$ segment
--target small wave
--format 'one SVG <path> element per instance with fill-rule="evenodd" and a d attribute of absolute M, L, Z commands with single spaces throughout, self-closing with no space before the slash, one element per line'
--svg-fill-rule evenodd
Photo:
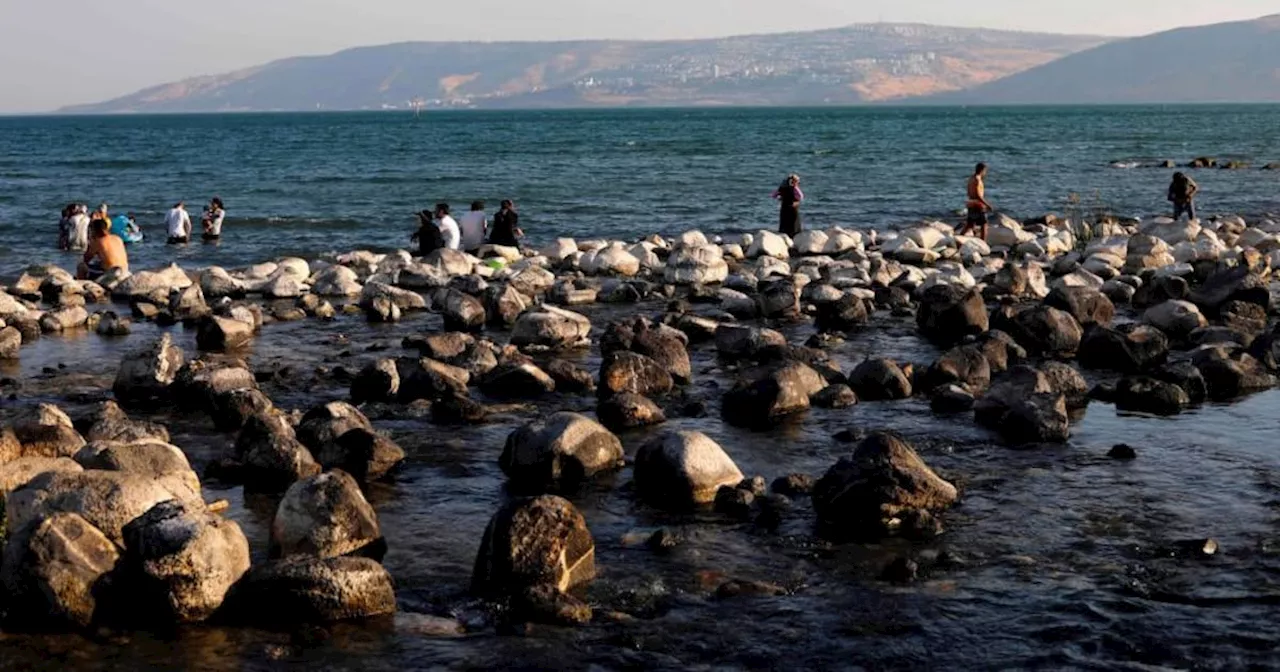
<path fill-rule="evenodd" d="M 320 229 L 325 230 L 340 230 L 361 228 L 369 225 L 365 222 L 348 218 L 315 218 L 270 216 L 268 217 L 251 217 L 239 218 L 229 217 L 226 221 L 226 226 L 246 229 L 269 228 L 293 228 L 300 227 L 312 230 Z"/>
<path fill-rule="evenodd" d="M 132 159 L 70 159 L 52 162 L 48 164 L 55 167 L 76 168 L 124 169 L 133 168 L 143 168 L 157 166 L 159 162 L 146 160 Z"/>
<path fill-rule="evenodd" d="M 813 151 L 813 155 L 818 156 L 825 156 L 830 155 L 835 153 L 835 150 L 829 149 L 817 149 Z"/>
<path fill-rule="evenodd" d="M 1124 162 L 1119 161 L 1110 163 L 1110 167 L 1118 169 L 1133 169 L 1137 168 L 1141 165 L 1140 162 L 1134 161 L 1130 161 Z"/>

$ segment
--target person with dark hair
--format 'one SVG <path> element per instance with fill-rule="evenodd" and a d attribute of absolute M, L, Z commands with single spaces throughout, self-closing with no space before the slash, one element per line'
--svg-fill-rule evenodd
<path fill-rule="evenodd" d="M 207 242 L 218 241 L 221 236 L 221 231 L 225 215 L 224 205 L 219 197 L 214 197 L 211 201 L 202 220 L 202 239 Z"/>
<path fill-rule="evenodd" d="M 445 247 L 445 240 L 439 227 L 435 224 L 433 211 L 423 210 L 416 214 L 419 220 L 419 228 L 410 238 L 411 242 L 417 242 L 419 246 L 419 256 L 425 256 L 438 249 Z"/>
<path fill-rule="evenodd" d="M 772 198 L 780 202 L 780 219 L 779 232 L 793 237 L 801 232 L 802 224 L 799 208 L 801 203 L 804 199 L 804 195 L 800 188 L 800 176 L 791 173 L 772 195 Z"/>
<path fill-rule="evenodd" d="M 512 200 L 502 200 L 499 212 L 493 217 L 493 226 L 488 240 L 489 244 L 519 248 L 520 244 L 518 239 L 524 235 L 518 224 L 519 217 Z"/>
<path fill-rule="evenodd" d="M 437 203 L 435 210 L 435 217 L 439 228 L 444 240 L 444 247 L 454 250 L 459 250 L 461 242 L 461 233 L 457 222 L 450 215 L 450 206 L 446 203 Z"/>
<path fill-rule="evenodd" d="M 167 213 L 165 222 L 168 235 L 168 244 L 185 244 L 189 242 L 192 229 L 190 217 L 185 208 L 184 202 L 180 201 Z"/>
<path fill-rule="evenodd" d="M 475 254 L 484 243 L 488 230 L 487 218 L 485 212 L 485 203 L 481 201 L 474 201 L 471 205 L 469 212 L 462 216 L 458 222 L 461 240 L 461 249 L 469 253 Z"/>
<path fill-rule="evenodd" d="M 1183 172 L 1176 172 L 1173 176 L 1166 198 L 1174 204 L 1174 221 L 1180 219 L 1181 215 L 1185 213 L 1191 221 L 1197 218 L 1194 200 L 1199 190 L 1198 184 Z"/>
<path fill-rule="evenodd" d="M 57 243 L 58 249 L 63 250 L 69 250 L 70 246 L 72 226 L 72 218 L 76 211 L 76 204 L 69 204 L 62 209 L 59 225 L 59 233 Z"/>
<path fill-rule="evenodd" d="M 88 215 L 88 205 L 76 203 L 72 207 L 72 211 L 68 223 L 68 236 L 67 249 L 76 250 L 83 250 L 88 247 L 91 221 Z"/>
<path fill-rule="evenodd" d="M 108 271 L 115 269 L 128 272 L 128 261 L 124 241 L 119 237 L 111 233 L 111 221 L 104 219 L 93 220 L 91 240 L 77 269 L 77 278 L 95 280 Z"/>
<path fill-rule="evenodd" d="M 985 198 L 985 179 L 988 169 L 985 163 L 978 163 L 967 185 L 966 221 L 957 235 L 967 235 L 975 229 L 980 229 L 980 236 L 983 241 L 987 240 L 989 222 L 988 213 L 995 210 Z"/>

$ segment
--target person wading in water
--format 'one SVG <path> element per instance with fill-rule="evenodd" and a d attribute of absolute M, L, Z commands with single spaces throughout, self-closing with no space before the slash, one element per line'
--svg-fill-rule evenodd
<path fill-rule="evenodd" d="M 798 175 L 792 174 L 773 192 L 772 197 L 780 202 L 780 219 L 779 232 L 786 235 L 794 236 L 800 233 L 802 225 L 799 209 L 801 203 L 804 199 L 804 195 L 799 186 L 800 180 Z"/>
<path fill-rule="evenodd" d="M 967 235 L 970 231 L 980 228 L 980 236 L 983 241 L 987 240 L 988 230 L 988 213 L 995 210 L 985 198 L 985 177 L 987 173 L 987 167 L 985 163 L 978 163 L 967 185 L 967 214 L 966 221 L 958 235 Z"/>
<path fill-rule="evenodd" d="M 1198 184 L 1182 172 L 1177 172 L 1173 176 L 1166 198 L 1174 204 L 1174 220 L 1176 221 L 1185 213 L 1191 221 L 1197 218 L 1194 202 L 1194 198 L 1199 192 Z"/>

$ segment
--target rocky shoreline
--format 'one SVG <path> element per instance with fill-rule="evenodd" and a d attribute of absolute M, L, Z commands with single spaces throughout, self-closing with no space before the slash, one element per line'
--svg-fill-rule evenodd
<path fill-rule="evenodd" d="M 814 530 L 835 541 L 935 538 L 964 490 L 926 465 L 908 441 L 890 432 L 859 432 L 854 450 L 821 474 L 744 475 L 727 447 L 698 430 L 662 430 L 670 419 L 716 415 L 730 426 L 759 430 L 803 421 L 810 408 L 841 409 L 863 402 L 923 399 L 934 413 L 968 419 L 1016 449 L 1064 442 L 1092 398 L 1127 412 L 1169 416 L 1206 401 L 1225 402 L 1275 386 L 1279 363 L 1271 320 L 1271 269 L 1280 256 L 1280 223 L 1228 217 L 1199 222 L 1007 220 L 993 224 L 988 241 L 959 236 L 937 221 L 890 233 L 833 229 L 786 237 L 767 232 L 710 240 L 698 231 L 637 242 L 560 240 L 540 251 L 486 248 L 483 259 L 445 250 L 424 258 L 355 252 L 324 260 L 282 259 L 239 270 L 168 268 L 83 282 L 54 267 L 31 268 L 0 293 L 0 357 L 21 358 L 23 346 L 45 335 L 91 331 L 111 340 L 129 336 L 137 320 L 192 329 L 199 353 L 184 353 L 166 332 L 120 361 L 109 400 L 74 418 L 52 404 L 21 404 L 0 442 L 0 484 L 5 504 L 5 547 L 0 574 L 6 623 L 53 629 L 207 621 L 233 624 L 327 622 L 385 615 L 397 609 L 394 577 L 379 563 L 388 548 L 367 489 L 395 475 L 407 452 L 374 424 L 381 418 L 414 415 L 443 429 L 483 424 L 513 407 L 520 423 L 495 455 L 512 496 L 496 511 L 477 548 L 470 592 L 489 605 L 500 628 L 523 622 L 578 624 L 621 615 L 596 612 L 581 591 L 596 575 L 595 541 L 574 494 L 608 476 L 628 471 L 636 499 L 677 516 L 703 510 L 768 529 L 784 518 L 806 515 L 792 501 L 809 500 Z M 413 356 L 378 357 L 358 368 L 327 373 L 350 390 L 348 399 L 283 410 L 264 392 L 249 358 L 261 333 L 298 320 L 362 320 L 386 326 Z M 882 317 L 906 321 L 940 353 L 929 362 L 874 355 L 843 371 L 828 350 L 880 327 Z M 204 495 L 208 483 L 231 484 L 278 499 L 265 554 Z M 208 416 L 228 446 L 199 473 L 157 416 L 172 411 Z M 712 353 L 728 389 L 699 388 L 690 353 Z M 408 315 L 438 314 L 442 329 L 405 334 L 394 330 Z M 729 578 L 715 592 L 770 594 L 784 589 L 765 583 Z M 630 317 L 598 326 L 578 310 L 608 304 Z M 885 578 L 910 582 L 921 559 L 905 557 L 885 568 Z M 663 528 L 647 540 L 655 552 L 678 540 L 678 528 Z M 813 336 L 798 344 L 774 328 L 812 324 Z M 651 428 L 630 457 L 619 436 Z M 578 365 L 583 350 L 600 358 L 596 372 Z"/>

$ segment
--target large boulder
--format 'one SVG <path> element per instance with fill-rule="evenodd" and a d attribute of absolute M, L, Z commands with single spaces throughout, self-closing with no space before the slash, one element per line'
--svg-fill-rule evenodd
<path fill-rule="evenodd" d="M 183 351 L 173 344 L 171 335 L 165 331 L 159 339 L 142 351 L 126 356 L 121 363 L 113 387 L 113 391 L 117 399 L 126 404 L 138 404 L 164 397 L 186 359 Z"/>
<path fill-rule="evenodd" d="M 155 481 L 176 497 L 187 502 L 202 502 L 200 481 L 181 449 L 162 441 L 144 439 L 127 443 L 108 441 L 100 441 L 87 444 L 73 457 L 84 469 L 124 472 L 140 475 Z"/>
<path fill-rule="evenodd" d="M 599 473 L 615 470 L 623 465 L 623 451 L 619 439 L 601 424 L 583 415 L 567 412 L 558 412 L 545 419 L 523 425 L 508 436 L 498 464 L 512 482 L 522 487 L 542 489 L 572 486 Z"/>
<path fill-rule="evenodd" d="M 1009 443 L 1016 445 L 1047 442 L 1064 442 L 1069 436 L 1070 428 L 1066 394 L 1055 389 L 1054 383 L 1041 370 L 1021 365 L 1012 368 L 994 380 L 991 386 L 974 406 L 975 419 L 979 424 L 1000 432 Z"/>
<path fill-rule="evenodd" d="M 755 300 L 758 313 L 761 317 L 778 319 L 783 318 L 794 318 L 800 313 L 800 294 L 795 284 L 791 279 L 787 278 L 766 283 L 762 283 Z"/>
<path fill-rule="evenodd" d="M 1152 307 L 1145 312 L 1142 317 L 1143 322 L 1159 329 L 1173 339 L 1179 341 L 1184 340 L 1196 329 L 1207 326 L 1208 322 L 1196 305 L 1188 301 L 1176 300 L 1169 300 Z"/>
<path fill-rule="evenodd" d="M 896 400 L 910 397 L 913 392 L 910 375 L 892 360 L 881 358 L 867 359 L 852 370 L 848 383 L 859 399 L 866 401 Z"/>
<path fill-rule="evenodd" d="M 487 317 L 485 307 L 479 299 L 454 289 L 443 290 L 443 296 L 437 298 L 436 304 L 443 316 L 445 329 L 449 331 L 479 331 L 485 326 Z"/>
<path fill-rule="evenodd" d="M 1255 304 L 1269 310 L 1271 298 L 1267 280 L 1244 263 L 1235 266 L 1217 270 L 1190 294 L 1190 301 L 1208 315 L 1217 315 L 1221 307 L 1230 301 L 1240 301 Z"/>
<path fill-rule="evenodd" d="M 675 384 L 667 369 L 649 357 L 628 351 L 617 351 L 607 355 L 601 365 L 598 390 L 602 396 L 625 392 L 649 396 L 661 395 L 670 392 Z"/>
<path fill-rule="evenodd" d="M 196 342 L 199 349 L 206 352 L 223 352 L 244 347 L 251 342 L 254 334 L 254 325 L 239 320 L 213 315 L 206 315 L 200 319 L 197 325 Z"/>
<path fill-rule="evenodd" d="M 665 325 L 655 325 L 643 318 L 639 318 L 630 323 L 611 323 L 606 329 L 600 340 L 600 348 L 602 357 L 617 351 L 632 351 L 650 358 L 664 367 L 675 381 L 682 384 L 690 382 L 692 378 L 692 367 L 687 348 L 688 338 L 683 332 Z"/>
<path fill-rule="evenodd" d="M 1169 416 L 1178 414 L 1191 403 L 1188 394 L 1175 384 L 1144 376 L 1126 376 L 1117 383 L 1114 398 L 1115 405 L 1118 411 Z"/>
<path fill-rule="evenodd" d="M 203 271 L 200 275 L 200 281 L 198 286 L 205 298 L 214 300 L 224 298 L 240 299 L 244 297 L 247 291 L 246 285 L 243 281 L 233 277 L 223 268 L 216 266 L 211 266 Z"/>
<path fill-rule="evenodd" d="M 54 512 L 49 515 L 33 519 L 21 528 L 11 533 L 4 547 L 3 562 L 0 572 L 0 583 L 6 595 L 5 610 L 27 627 L 52 626 L 87 627 L 95 621 L 99 613 L 98 597 L 119 561 L 119 550 L 113 541 L 81 516 L 71 512 Z"/>
<path fill-rule="evenodd" d="M 743 480 L 743 474 L 719 445 L 704 434 L 694 431 L 671 431 L 653 438 L 641 447 L 635 457 L 634 476 L 637 492 L 656 505 L 678 509 L 712 503 L 720 487 L 727 485 L 735 486 Z"/>
<path fill-rule="evenodd" d="M 387 548 L 374 509 L 365 498 L 354 478 L 340 470 L 334 470 L 297 481 L 287 490 L 278 507 L 270 531 L 269 555 L 274 558 L 303 554 L 329 558 L 348 555 L 359 555 L 381 560 Z"/>
<path fill-rule="evenodd" d="M 490 286 L 484 293 L 484 305 L 489 325 L 504 328 L 510 328 L 515 324 L 519 317 L 529 306 L 529 302 L 526 296 L 510 285 L 503 286 Z"/>
<path fill-rule="evenodd" d="M 911 446 L 899 436 L 891 433 L 877 432 L 864 439 L 849 457 L 840 459 L 815 485 L 812 494 L 814 508 L 822 522 L 837 536 L 862 537 L 875 537 L 890 533 L 904 526 L 907 517 L 927 513 L 931 514 L 949 508 L 958 498 L 957 488 L 930 469 Z"/>
<path fill-rule="evenodd" d="M 513 501 L 498 511 L 485 529 L 476 558 L 471 585 L 473 593 L 492 597 L 509 596 L 528 588 L 546 585 L 563 592 L 590 582 L 596 575 L 594 541 L 583 517 L 570 502 L 562 498 L 550 495 Z"/>
<path fill-rule="evenodd" d="M 28 457 L 18 457 L 0 462 L 0 503 L 13 491 L 25 485 L 38 476 L 46 472 L 53 472 L 74 473 L 83 471 L 82 467 L 70 458 Z"/>
<path fill-rule="evenodd" d="M 1242 396 L 1271 388 L 1276 385 L 1276 377 L 1269 373 L 1261 363 L 1247 353 L 1239 353 L 1230 356 L 1226 353 L 1213 348 L 1196 352 L 1192 360 L 1204 380 L 1208 398 L 1213 401 L 1229 401 Z"/>
<path fill-rule="evenodd" d="M 310 409 L 301 419 L 295 431 L 298 440 L 314 453 L 327 445 L 335 442 L 346 432 L 355 429 L 373 430 L 372 424 L 360 410 L 345 402 L 335 401 Z"/>
<path fill-rule="evenodd" d="M 11 536 L 33 521 L 44 519 L 58 512 L 75 513 L 82 517 L 118 545 L 124 545 L 122 531 L 124 526 L 159 503 L 175 498 L 175 495 L 154 479 L 138 473 L 114 471 L 89 470 L 80 472 L 68 471 L 53 471 L 40 474 L 10 494 L 6 501 L 6 528 Z"/>
<path fill-rule="evenodd" d="M 1046 305 L 1040 305 L 1021 309 L 1006 307 L 997 310 L 991 326 L 1009 333 L 1017 343 L 1026 348 L 1031 354 L 1047 357 L 1073 357 L 1078 350 L 1083 334 L 1083 328 L 1069 313 Z"/>
<path fill-rule="evenodd" d="M 236 390 L 257 388 L 256 378 L 243 361 L 228 359 L 209 360 L 200 359 L 189 362 L 180 369 L 174 379 L 170 396 L 171 400 L 184 409 L 212 411 L 218 398 L 226 393 Z"/>
<path fill-rule="evenodd" d="M 433 401 L 451 395 L 466 395 L 466 390 L 470 380 L 470 373 L 465 369 L 449 365 L 427 358 L 419 359 L 403 359 L 398 361 L 400 383 L 398 393 L 399 400 L 404 403 L 424 399 Z"/>
<path fill-rule="evenodd" d="M 0 360 L 11 360 L 18 359 L 20 355 L 20 350 L 22 343 L 22 333 L 17 329 L 10 326 L 6 326 L 0 329 Z"/>
<path fill-rule="evenodd" d="M 807 411 L 811 404 L 811 398 L 828 385 L 821 375 L 807 365 L 797 361 L 789 361 L 778 364 L 770 365 L 748 371 L 722 399 L 722 417 L 731 425 L 752 428 L 768 428 L 790 416 Z"/>
<path fill-rule="evenodd" d="M 992 373 L 990 363 L 981 348 L 975 345 L 955 347 L 943 353 L 925 372 L 920 381 L 923 391 L 930 392 L 937 388 L 953 384 L 961 384 L 972 393 L 981 392 L 989 385 Z"/>
<path fill-rule="evenodd" d="M 723 250 L 718 246 L 709 244 L 682 245 L 669 256 L 664 271 L 664 278 L 667 283 L 679 285 L 698 285 L 724 282 L 729 273 L 729 268 L 724 259 Z"/>
<path fill-rule="evenodd" d="M 501 364 L 486 375 L 480 386 L 485 395 L 498 399 L 527 399 L 536 398 L 556 391 L 558 387 L 557 381 L 545 371 L 532 362 L 525 361 Z"/>
<path fill-rule="evenodd" d="M 248 574 L 237 599 L 235 611 L 247 620 L 266 625 L 303 622 L 320 623 L 359 619 L 390 614 L 397 610 L 393 582 L 388 572 L 376 561 L 369 558 L 348 556 L 325 558 L 308 555 L 298 555 L 255 567 Z"/>
<path fill-rule="evenodd" d="M 514 326 L 510 343 L 517 346 L 541 346 L 554 349 L 578 347 L 586 343 L 592 326 L 590 321 L 583 315 L 552 306 L 544 305 L 534 309 L 528 310 L 519 317 Z"/>
<path fill-rule="evenodd" d="M 853 293 L 844 293 L 835 301 L 818 304 L 815 324 L 820 331 L 837 333 L 851 331 L 866 325 L 870 317 L 870 313 L 864 300 Z"/>
<path fill-rule="evenodd" d="M 237 523 L 208 512 L 203 507 L 193 508 L 174 499 L 159 504 L 125 526 L 123 532 L 126 550 L 124 559 L 131 574 L 128 587 L 129 611 L 134 617 L 161 623 L 191 623 L 206 620 L 219 609 L 231 589 L 250 568 L 249 543 Z"/>
<path fill-rule="evenodd" d="M 445 248 L 440 248 L 433 251 L 422 259 L 422 263 L 438 268 L 449 276 L 461 276 L 471 274 L 474 268 L 474 259 L 469 255 L 461 251 Z"/>
<path fill-rule="evenodd" d="M 1063 311 L 1069 314 L 1084 327 L 1095 324 L 1105 326 L 1110 325 L 1115 315 L 1115 306 L 1108 297 L 1097 290 L 1085 287 L 1059 287 L 1053 289 L 1045 300 L 1044 304 Z"/>
<path fill-rule="evenodd" d="M 123 409 L 114 401 L 108 400 L 99 405 L 93 414 L 83 424 L 87 427 L 85 438 L 88 442 L 103 441 L 129 442 L 150 439 L 167 443 L 170 438 L 167 428 L 161 424 L 130 419 Z"/>
<path fill-rule="evenodd" d="M 1092 326 L 1087 329 L 1079 349 L 1079 364 L 1087 369 L 1113 370 L 1123 373 L 1135 373 L 1148 370 L 1161 365 L 1167 357 L 1169 350 L 1169 339 L 1158 329 L 1149 325 L 1131 324 L 1115 329 L 1103 326 Z"/>
<path fill-rule="evenodd" d="M 601 401 L 597 408 L 596 414 L 602 424 L 613 431 L 617 431 L 664 423 L 666 419 L 664 412 L 653 401 L 642 395 L 630 393 L 619 393 Z"/>
<path fill-rule="evenodd" d="M 345 297 L 359 295 L 363 289 L 358 280 L 359 276 L 354 270 L 342 265 L 332 265 L 316 273 L 311 282 L 313 294 L 323 297 Z"/>
<path fill-rule="evenodd" d="M 926 289 L 922 297 L 917 315 L 917 324 L 921 334 L 935 343 L 948 346 L 960 343 L 968 336 L 975 336 L 989 330 L 989 319 L 982 296 L 977 290 L 964 290 L 952 285 L 940 284 Z"/>
<path fill-rule="evenodd" d="M 786 338 L 779 332 L 769 329 L 747 326 L 721 324 L 715 331 L 715 345 L 718 354 L 727 359 L 756 359 L 763 350 L 775 347 L 787 346 Z"/>
<path fill-rule="evenodd" d="M 273 410 L 252 417 L 247 421 L 237 437 L 235 444 L 235 454 L 242 467 L 243 479 L 247 490 L 271 493 L 284 491 L 296 481 L 318 474 L 322 469 L 307 448 L 296 437 L 294 429 L 289 423 L 287 417 L 278 411 Z"/>

